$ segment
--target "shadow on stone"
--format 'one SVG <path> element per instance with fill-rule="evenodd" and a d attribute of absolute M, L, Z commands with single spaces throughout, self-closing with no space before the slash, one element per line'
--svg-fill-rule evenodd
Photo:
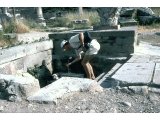
<path fill-rule="evenodd" d="M 156 32 L 155 34 L 160 36 L 160 32 Z"/>
<path fill-rule="evenodd" d="M 106 88 L 117 88 L 115 87 L 119 86 L 120 83 L 118 83 L 120 82 L 112 78 L 107 78 L 105 81 L 100 84 L 101 87 Z"/>
<path fill-rule="evenodd" d="M 35 66 L 35 68 L 30 68 L 29 67 L 28 72 L 32 75 L 37 79 L 39 80 L 39 83 L 41 88 L 46 86 L 52 82 L 53 82 L 53 78 L 52 75 L 49 70 L 46 66 L 46 65 L 45 61 L 43 61 L 41 66 Z"/>

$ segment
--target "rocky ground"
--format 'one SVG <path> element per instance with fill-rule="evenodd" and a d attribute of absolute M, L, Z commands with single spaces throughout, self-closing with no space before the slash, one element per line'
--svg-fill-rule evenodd
<path fill-rule="evenodd" d="M 63 99 L 59 99 L 57 104 L 48 104 L 42 103 L 44 104 L 34 103 L 30 103 L 26 101 L 20 102 L 9 102 L 5 100 L 0 100 L 0 112 L 9 113 L 156 113 L 160 112 L 160 105 L 159 98 L 160 100 L 160 95 L 155 93 L 150 93 L 147 95 L 139 94 L 135 94 L 131 92 L 126 92 L 114 89 L 105 89 L 104 92 L 100 93 L 96 93 L 86 92 L 75 93 Z"/>
<path fill-rule="evenodd" d="M 0 112 L 7 113 L 159 113 L 160 111 L 160 104 L 159 99 L 160 101 L 160 95 L 156 93 L 152 93 L 150 92 L 147 94 L 136 94 L 132 92 L 119 90 L 117 89 L 109 89 L 105 88 L 103 92 L 99 93 L 86 92 L 82 92 L 74 93 L 62 99 L 59 99 L 57 104 L 48 104 L 42 103 L 44 104 L 36 103 L 30 103 L 26 101 L 16 102 L 11 102 L 4 100 L 0 100 Z M 149 42 L 155 45 L 159 45 L 160 41 L 159 40 L 160 35 L 159 32 L 147 31 L 141 31 L 138 35 L 138 39 L 141 41 Z"/>

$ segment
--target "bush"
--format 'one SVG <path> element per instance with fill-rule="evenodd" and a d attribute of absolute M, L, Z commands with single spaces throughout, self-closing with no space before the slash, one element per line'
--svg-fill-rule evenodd
<path fill-rule="evenodd" d="M 53 20 L 49 20 L 47 21 L 47 25 L 50 27 L 68 27 L 70 23 L 69 19 L 65 17 L 58 17 Z"/>
<path fill-rule="evenodd" d="M 88 12 L 89 11 L 83 11 L 83 15 L 80 15 L 76 12 L 72 12 L 68 13 L 63 17 L 58 17 L 53 20 L 51 20 L 47 21 L 47 26 L 52 27 L 69 27 L 75 29 L 80 29 L 84 28 L 82 29 L 90 28 L 91 26 L 99 24 L 100 20 L 100 19 L 97 12 L 96 11 L 92 11 Z M 71 21 L 77 20 L 81 20 L 84 19 L 88 19 L 89 21 L 88 23 L 82 24 L 75 24 Z"/>
<path fill-rule="evenodd" d="M 16 21 L 15 26 L 15 32 L 18 33 L 25 33 L 30 31 L 30 30 L 29 26 L 28 26 L 22 22 L 20 21 Z"/>
<path fill-rule="evenodd" d="M 8 22 L 7 21 L 3 22 L 3 27 L 4 33 L 25 33 L 30 31 L 28 30 L 30 30 L 28 26 L 21 21 L 17 21 L 19 20 L 15 21 L 12 20 Z"/>
<path fill-rule="evenodd" d="M 96 11 L 92 11 L 88 12 L 89 11 L 83 11 L 83 15 L 80 15 L 76 13 L 78 12 L 73 13 L 69 13 L 65 16 L 71 21 L 79 19 L 87 19 L 90 21 L 84 25 L 81 25 L 82 28 L 83 26 L 86 27 L 87 26 L 88 27 L 89 26 L 93 26 L 99 24 L 100 20 L 100 18 L 97 12 Z M 77 25 L 73 25 L 78 28 L 78 26 L 81 26 L 79 24 L 75 24 Z"/>
<path fill-rule="evenodd" d="M 42 26 L 34 20 L 30 19 L 26 19 L 28 20 L 24 19 L 23 22 L 25 24 L 31 29 L 41 29 L 46 28 Z"/>

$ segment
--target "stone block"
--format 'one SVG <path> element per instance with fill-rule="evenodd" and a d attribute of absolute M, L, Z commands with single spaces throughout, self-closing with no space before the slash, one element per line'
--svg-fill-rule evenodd
<path fill-rule="evenodd" d="M 86 91 L 97 92 L 95 91 L 100 92 L 102 92 L 102 86 L 101 88 L 99 84 L 98 86 L 98 83 L 89 79 L 83 78 L 67 77 L 63 77 L 58 80 L 47 86 L 41 89 L 36 93 L 32 96 L 28 97 L 27 100 L 32 101 L 38 102 L 42 103 L 40 102 L 51 103 L 57 103 L 57 99 L 60 98 L 62 98 L 65 94 L 65 97 L 68 93 L 75 92 Z"/>
<path fill-rule="evenodd" d="M 6 86 L 6 91 L 10 94 L 8 95 L 12 95 L 16 96 L 17 99 L 25 99 L 25 98 L 30 96 L 32 95 L 39 90 L 40 90 L 39 81 L 27 73 L 19 75 L 6 75 L 0 74 L 0 79 L 1 79 L 5 80 L 8 84 L 8 86 Z"/>
<path fill-rule="evenodd" d="M 6 49 L 2 49 L 0 52 L 0 64 L 1 64 L 14 60 L 22 57 L 26 55 L 25 51 L 25 47 L 22 45 L 20 46 L 18 46 Z"/>
<path fill-rule="evenodd" d="M 53 47 L 53 43 L 50 39 L 50 41 L 44 41 L 31 44 L 23 45 L 21 45 L 13 47 L 6 49 L 2 49 L 0 52 L 0 61 L 1 59 L 0 64 L 1 64 L 21 58 L 27 55 L 33 54 L 44 51 L 50 49 L 54 48 Z"/>
<path fill-rule="evenodd" d="M 153 83 L 156 84 L 160 85 L 160 63 L 156 63 L 155 72 L 153 78 Z"/>
<path fill-rule="evenodd" d="M 32 54 L 24 57 L 24 63 L 23 63 L 25 68 L 34 68 L 35 65 L 40 66 L 43 64 L 45 64 L 47 68 L 50 72 L 51 74 L 53 72 L 52 63 L 52 56 L 50 55 L 52 52 L 53 51 L 50 50 L 46 51 L 40 52 L 36 54 Z"/>
<path fill-rule="evenodd" d="M 23 70 L 25 72 L 27 71 L 27 67 L 26 69 L 24 65 L 24 60 L 25 59 L 21 58 L 16 60 L 0 65 L 0 74 L 14 74 L 19 70 Z"/>
<path fill-rule="evenodd" d="M 36 43 L 28 44 L 25 46 L 23 47 L 25 47 L 25 51 L 27 55 L 28 55 L 40 52 L 54 48 L 53 47 L 53 41 L 51 40 L 47 41 L 37 42 Z"/>
<path fill-rule="evenodd" d="M 160 56 L 150 56 L 150 62 L 156 63 L 160 63 Z"/>
<path fill-rule="evenodd" d="M 149 91 L 152 92 L 156 93 L 160 93 L 160 88 L 149 87 Z"/>
<path fill-rule="evenodd" d="M 116 29 L 120 29 L 120 25 L 110 26 L 106 25 L 103 25 L 99 26 L 95 26 L 94 25 L 93 30 L 105 30 Z"/>
<path fill-rule="evenodd" d="M 126 37 L 133 36 L 133 38 L 136 34 L 136 31 L 134 30 L 125 30 L 122 29 L 118 30 L 104 30 L 94 31 L 90 31 L 91 36 L 101 36 L 105 37 L 110 36 L 122 37 Z"/>
<path fill-rule="evenodd" d="M 40 66 L 41 66 L 44 61 L 45 61 L 45 64 L 48 69 L 51 73 L 53 72 L 52 63 L 52 51 L 50 50 L 47 51 L 39 52 L 35 54 L 31 54 L 18 59 L 16 59 L 12 61 L 8 61 L 7 63 L 3 64 L 0 65 L 0 73 L 3 74 L 17 74 L 15 73 L 19 70 L 23 70 L 25 72 L 28 70 L 26 69 L 31 67 L 32 69 L 35 65 Z"/>
<path fill-rule="evenodd" d="M 109 55 L 107 54 L 113 55 L 111 54 L 116 55 L 120 54 L 120 56 L 127 56 L 134 52 L 134 42 L 136 41 L 137 37 L 136 38 L 136 33 L 135 29 L 129 28 L 128 29 L 112 30 L 105 30 L 89 31 L 92 37 L 93 38 L 97 39 L 100 44 L 101 44 L 101 48 L 99 52 L 100 53 L 104 55 Z M 54 50 L 56 54 L 57 55 L 61 57 L 61 56 L 65 56 L 72 55 L 74 54 L 73 50 L 72 53 L 63 52 L 61 48 L 60 49 L 60 44 L 63 39 L 68 39 L 73 35 L 77 34 L 81 31 L 76 31 L 74 32 L 70 31 L 68 32 L 63 32 L 59 33 L 49 34 L 49 38 L 52 39 L 53 39 L 54 45 Z M 117 46 L 120 47 L 124 45 L 124 44 L 126 45 L 125 47 L 121 49 L 122 48 L 117 48 Z M 108 47 L 104 45 L 104 44 L 111 45 Z M 117 41 L 120 40 L 121 42 Z M 127 47 L 128 46 L 130 47 Z"/>
<path fill-rule="evenodd" d="M 134 83 L 139 84 L 139 83 L 144 84 L 149 84 L 147 83 L 151 82 L 153 72 L 155 64 L 153 63 L 126 63 L 111 77 L 114 79 L 124 82 L 130 83 Z"/>
<path fill-rule="evenodd" d="M 16 38 L 16 34 L 14 33 L 10 34 L 4 34 L 3 37 L 7 39 L 15 39 Z"/>
<path fill-rule="evenodd" d="M 128 63 L 149 63 L 150 61 L 150 56 L 148 55 L 135 55 L 131 57 L 127 62 Z"/>
<path fill-rule="evenodd" d="M 42 39 L 47 40 L 48 40 L 49 37 L 48 36 L 49 33 L 47 32 L 30 32 L 28 33 L 22 33 L 24 34 L 20 33 L 22 34 L 17 34 L 17 41 L 21 42 L 21 41 L 25 43 L 28 42 L 26 43 L 31 43 L 37 41 L 38 39 L 38 41 Z"/>
<path fill-rule="evenodd" d="M 129 19 L 123 18 L 125 19 L 120 18 L 122 19 L 119 19 L 119 22 L 121 26 L 132 26 L 137 25 L 137 21 L 133 19 Z"/>
<path fill-rule="evenodd" d="M 148 93 L 148 88 L 150 87 L 146 86 L 130 86 L 127 88 L 133 91 L 133 92 L 138 94 L 143 93 L 141 94 L 147 95 Z"/>

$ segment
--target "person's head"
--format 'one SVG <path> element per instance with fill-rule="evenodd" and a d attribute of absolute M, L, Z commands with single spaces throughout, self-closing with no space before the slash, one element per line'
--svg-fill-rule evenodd
<path fill-rule="evenodd" d="M 70 49 L 70 45 L 68 41 L 67 40 L 63 40 L 61 43 L 61 48 L 65 51 Z"/>

